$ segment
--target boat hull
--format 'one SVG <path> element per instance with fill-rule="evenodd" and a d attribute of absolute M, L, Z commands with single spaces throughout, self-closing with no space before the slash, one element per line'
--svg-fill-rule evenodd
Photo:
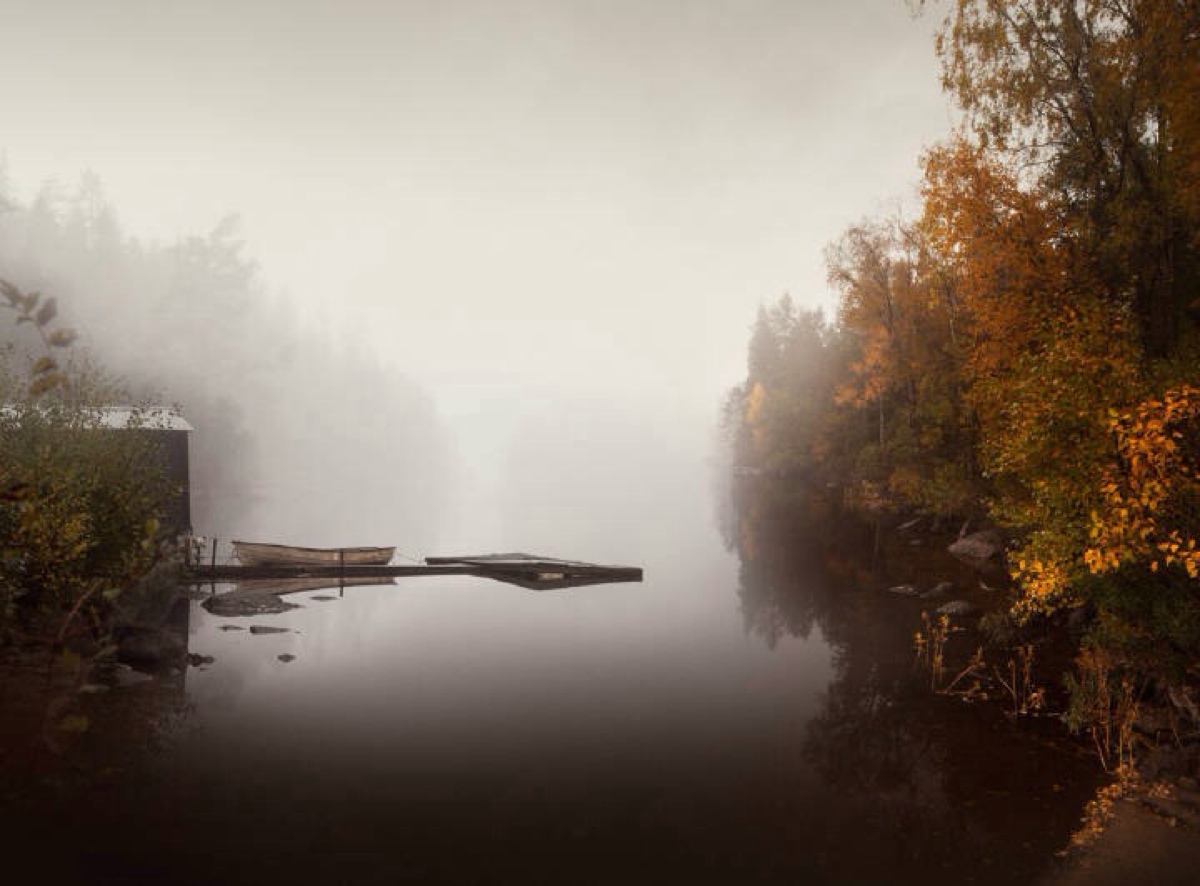
<path fill-rule="evenodd" d="M 285 545 L 232 541 L 234 553 L 241 564 L 248 566 L 340 566 L 385 565 L 391 561 L 395 551 L 395 547 L 358 547 L 325 549 Z"/>

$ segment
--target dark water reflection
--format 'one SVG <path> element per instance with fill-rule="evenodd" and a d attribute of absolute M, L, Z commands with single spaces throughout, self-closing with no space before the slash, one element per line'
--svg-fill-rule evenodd
<path fill-rule="evenodd" d="M 1005 605 L 995 588 L 1004 578 L 989 571 L 985 576 L 945 555 L 947 537 L 861 521 L 819 497 L 803 506 L 779 501 L 769 490 L 751 481 L 739 487 L 740 500 L 724 522 L 725 541 L 740 552 L 740 594 L 746 627 L 769 644 L 819 631 L 833 649 L 833 673 L 819 713 L 806 724 L 799 752 L 832 797 L 827 811 L 846 827 L 833 826 L 843 853 L 855 854 L 843 841 L 850 836 L 861 840 L 859 856 L 834 860 L 829 870 L 853 880 L 860 876 L 888 881 L 1026 882 L 1052 873 L 1054 854 L 1066 844 L 1097 781 L 1096 766 L 1079 744 L 1066 739 L 1058 719 L 1012 721 L 998 704 L 971 705 L 929 692 L 928 675 L 914 666 L 913 634 L 923 626 L 922 617 L 953 596 L 984 610 Z M 950 637 L 946 656 L 952 667 L 964 665 L 981 639 L 974 630 Z M 930 600 L 911 599 L 886 592 L 899 584 L 928 590 L 945 581 L 954 586 L 949 595 Z M 1053 672 L 1035 675 L 1042 684 L 1059 679 Z"/>
<path fill-rule="evenodd" d="M 592 551 L 547 549 L 546 554 L 621 562 L 622 537 L 640 552 L 646 582 L 538 592 L 468 577 L 402 579 L 396 585 L 290 595 L 302 608 L 247 618 L 221 617 L 192 604 L 189 647 L 215 661 L 188 673 L 180 702 L 189 713 L 146 771 L 46 813 L 35 831 L 72 834 L 68 848 L 41 859 L 53 874 L 95 882 L 516 882 L 577 883 L 748 882 L 1029 882 L 1047 868 L 1075 825 L 1095 774 L 1090 759 L 1057 739 L 1057 727 L 1012 723 L 999 714 L 928 694 L 911 668 L 911 638 L 921 604 L 879 592 L 896 581 L 974 580 L 940 555 L 916 549 L 889 558 L 868 527 L 803 520 L 754 498 L 743 501 L 727 550 L 689 473 L 654 507 L 612 516 L 615 530 Z M 255 625 L 286 628 L 278 634 L 223 629 Z"/>

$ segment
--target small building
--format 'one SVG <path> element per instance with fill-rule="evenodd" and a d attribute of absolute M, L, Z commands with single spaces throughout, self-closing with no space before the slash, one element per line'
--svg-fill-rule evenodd
<path fill-rule="evenodd" d="M 164 515 L 165 528 L 178 534 L 191 534 L 191 496 L 188 434 L 194 430 L 177 410 L 161 407 L 110 406 L 106 407 L 88 407 L 82 410 L 82 425 L 89 429 L 146 435 L 158 446 L 169 481 L 175 493 Z M 0 413 L 19 414 L 15 406 L 0 407 Z"/>

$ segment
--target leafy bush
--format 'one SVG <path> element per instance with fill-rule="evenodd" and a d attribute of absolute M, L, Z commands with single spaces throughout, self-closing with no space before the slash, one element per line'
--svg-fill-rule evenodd
<path fill-rule="evenodd" d="M 2 287 L 20 322 L 30 322 L 40 335 L 45 352 L 31 362 L 28 375 L 12 370 L 15 350 L 0 354 L 0 493 L 0 628 L 10 629 L 15 618 L 60 619 L 59 639 L 71 625 L 102 632 L 119 596 L 159 561 L 166 541 L 160 519 L 172 493 L 159 448 L 147 432 L 150 412 L 135 410 L 121 428 L 112 428 L 98 402 L 117 403 L 124 393 L 119 386 L 85 365 L 62 363 L 57 356 L 73 339 L 52 327 L 54 311 L 7 283 Z"/>

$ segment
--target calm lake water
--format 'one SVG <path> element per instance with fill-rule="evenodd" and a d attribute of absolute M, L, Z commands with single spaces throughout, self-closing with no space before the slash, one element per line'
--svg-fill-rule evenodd
<path fill-rule="evenodd" d="M 214 660 L 178 678 L 123 691 L 168 708 L 144 754 L 150 760 L 25 822 L 34 834 L 62 836 L 38 863 L 56 876 L 94 882 L 350 883 L 1029 882 L 1048 870 L 1077 823 L 1098 774 L 1086 751 L 1062 741 L 1058 724 L 1009 721 L 999 709 L 932 695 L 912 663 L 912 635 L 927 604 L 883 592 L 892 583 L 950 581 L 978 596 L 978 578 L 938 552 L 859 525 L 795 520 L 747 499 L 738 518 L 713 506 L 709 469 L 701 460 L 663 459 L 656 482 L 630 464 L 538 486 L 489 517 L 490 531 L 429 555 L 529 548 L 547 555 L 643 566 L 646 581 L 538 592 L 472 577 L 400 578 L 394 586 L 306 592 L 287 598 L 302 607 L 283 614 L 235 618 L 213 616 L 194 600 L 188 614 L 189 648 Z M 622 482 L 639 483 L 636 504 L 622 494 Z M 287 633 L 250 633 L 251 625 L 285 628 Z"/>

